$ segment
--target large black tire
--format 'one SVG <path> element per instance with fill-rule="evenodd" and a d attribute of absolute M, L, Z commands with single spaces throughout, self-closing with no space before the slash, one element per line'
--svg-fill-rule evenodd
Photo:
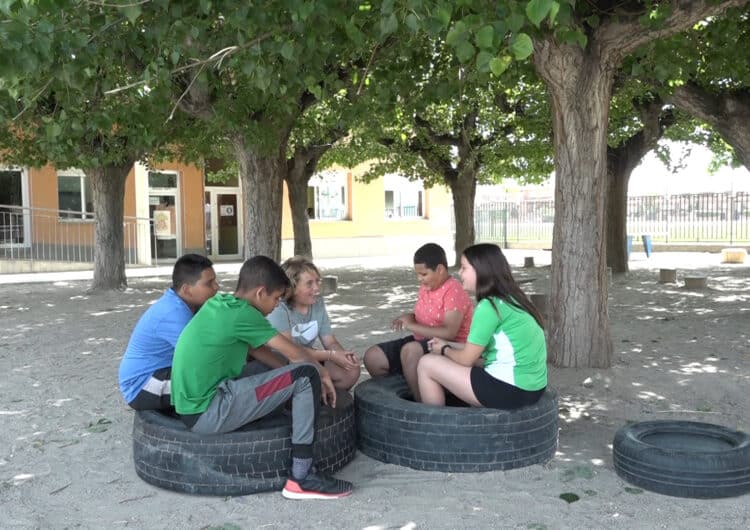
<path fill-rule="evenodd" d="M 745 433 L 706 423 L 686 421 L 649 421 L 626 425 L 617 431 L 613 444 L 613 457 L 615 470 L 620 477 L 632 484 L 654 492 L 672 496 L 694 498 L 719 498 L 737 496 L 750 492 L 750 437 Z"/>
<path fill-rule="evenodd" d="M 152 411 L 135 413 L 133 429 L 133 454 L 136 473 L 145 481 L 156 486 L 185 493 L 227 496 L 242 495 L 282 489 L 291 463 L 291 415 L 287 412 L 261 419 L 233 432 L 216 435 L 194 433 L 188 430 L 180 419 Z M 316 426 L 316 437 L 314 447 L 314 463 L 321 472 L 334 473 L 352 460 L 356 450 L 353 401 L 349 392 L 338 392 L 336 409 L 322 405 Z"/>
<path fill-rule="evenodd" d="M 557 394 L 549 389 L 535 405 L 511 411 L 468 407 L 435 407 L 407 400 L 411 395 L 403 376 L 393 376 L 388 378 L 372 379 L 354 387 L 358 446 L 363 453 L 377 460 L 421 470 L 452 472 L 476 472 L 511 469 L 546 462 L 555 455 L 558 436 L 558 417 Z"/>

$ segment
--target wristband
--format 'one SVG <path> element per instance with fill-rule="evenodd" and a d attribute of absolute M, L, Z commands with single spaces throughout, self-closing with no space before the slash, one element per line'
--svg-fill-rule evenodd
<path fill-rule="evenodd" d="M 445 354 L 446 349 L 451 347 L 450 344 L 445 344 L 445 345 L 441 347 L 440 354 L 444 356 Z"/>

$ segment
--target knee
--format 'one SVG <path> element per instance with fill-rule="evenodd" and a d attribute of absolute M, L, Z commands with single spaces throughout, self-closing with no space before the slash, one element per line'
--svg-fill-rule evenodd
<path fill-rule="evenodd" d="M 420 377 L 428 377 L 432 372 L 437 360 L 434 355 L 424 355 L 419 361 L 417 367 L 417 372 Z"/>
<path fill-rule="evenodd" d="M 388 372 L 389 364 L 384 352 L 377 346 L 372 346 L 365 351 L 363 361 L 366 368 L 371 375 L 376 376 L 384 375 Z"/>
<path fill-rule="evenodd" d="M 402 365 L 413 364 L 411 365 L 416 365 L 423 356 L 424 354 L 420 343 L 415 342 L 411 342 L 403 346 L 400 352 L 400 356 Z"/>
<path fill-rule="evenodd" d="M 350 390 L 357 382 L 359 378 L 360 374 L 359 369 L 351 369 L 353 370 L 344 371 L 339 381 L 335 383 L 336 388 L 343 390 Z"/>

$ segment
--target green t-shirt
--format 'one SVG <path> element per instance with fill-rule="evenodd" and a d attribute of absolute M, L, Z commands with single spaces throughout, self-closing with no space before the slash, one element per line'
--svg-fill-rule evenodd
<path fill-rule="evenodd" d="M 222 381 L 239 376 L 246 363 L 248 346 L 255 348 L 266 343 L 278 333 L 260 312 L 246 301 L 229 294 L 219 293 L 205 303 L 180 334 L 175 349 L 171 377 L 171 400 L 178 414 L 197 414 L 206 411 L 216 392 L 216 388 Z"/>
<path fill-rule="evenodd" d="M 494 297 L 492 299 L 499 312 L 498 314 L 489 299 L 481 300 L 475 309 L 467 342 L 483 347 L 484 369 L 493 377 L 522 389 L 530 391 L 539 390 L 547 386 L 546 343 L 543 330 L 529 313 Z"/>

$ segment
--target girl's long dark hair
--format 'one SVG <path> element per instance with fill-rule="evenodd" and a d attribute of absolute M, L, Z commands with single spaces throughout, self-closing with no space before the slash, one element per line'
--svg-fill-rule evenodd
<path fill-rule="evenodd" d="M 480 243 L 469 247 L 463 251 L 463 255 L 476 272 L 476 297 L 478 302 L 486 298 L 497 297 L 509 304 L 530 314 L 542 328 L 545 328 L 542 315 L 517 284 L 513 278 L 511 270 L 507 260 L 501 250 L 496 244 Z M 499 310 L 490 299 L 493 306 L 499 315 Z"/>

